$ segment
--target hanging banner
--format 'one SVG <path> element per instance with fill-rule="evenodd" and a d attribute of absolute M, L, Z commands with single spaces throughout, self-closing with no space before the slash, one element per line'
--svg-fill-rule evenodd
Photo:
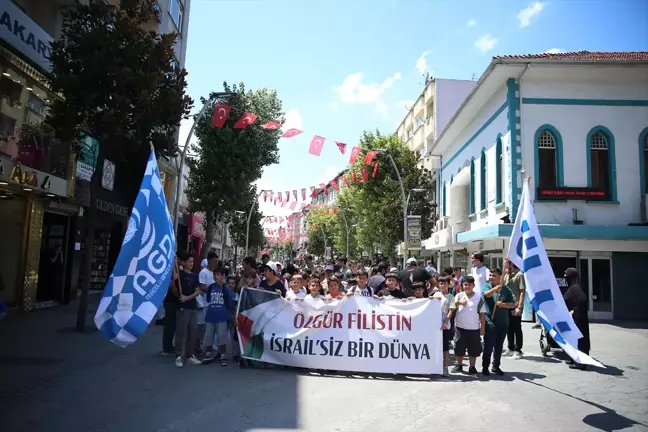
<path fill-rule="evenodd" d="M 289 301 L 269 291 L 244 288 L 241 295 L 237 313 L 237 327 L 241 351 L 244 358 L 277 364 L 314 369 L 383 373 L 420 374 L 441 374 L 443 365 L 442 357 L 441 314 L 440 301 L 425 298 L 404 302 L 400 300 L 378 300 L 359 296 L 327 301 L 307 297 L 304 301 Z"/>
<path fill-rule="evenodd" d="M 408 242 L 408 250 L 419 250 L 422 248 L 421 241 L 421 215 L 408 215 L 407 220 Z"/>

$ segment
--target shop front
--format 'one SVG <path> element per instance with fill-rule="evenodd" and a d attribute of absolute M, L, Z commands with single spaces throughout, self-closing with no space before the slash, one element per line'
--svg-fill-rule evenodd
<path fill-rule="evenodd" d="M 189 215 L 189 232 L 190 234 L 187 251 L 192 256 L 199 269 L 200 260 L 205 233 L 203 222 L 203 213 L 194 213 Z"/>

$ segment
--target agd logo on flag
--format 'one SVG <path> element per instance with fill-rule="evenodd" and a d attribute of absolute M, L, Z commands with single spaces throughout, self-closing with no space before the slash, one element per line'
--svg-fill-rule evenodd
<path fill-rule="evenodd" d="M 583 335 L 577 327 L 565 303 L 559 288 L 540 235 L 528 190 L 528 181 L 524 181 L 522 194 L 513 230 L 510 239 L 507 258 L 523 272 L 525 278 L 527 294 L 533 307 L 543 326 L 561 348 L 577 363 L 594 365 L 604 367 L 601 363 L 575 348 Z"/>
<path fill-rule="evenodd" d="M 97 327 L 104 336 L 117 345 L 125 347 L 136 341 L 145 331 L 158 310 L 166 294 L 172 277 L 176 244 L 173 228 L 160 179 L 160 175 L 153 148 L 151 152 L 146 168 L 139 193 L 136 199 L 128 224 L 128 229 L 113 271 L 107 283 L 94 320 Z"/>

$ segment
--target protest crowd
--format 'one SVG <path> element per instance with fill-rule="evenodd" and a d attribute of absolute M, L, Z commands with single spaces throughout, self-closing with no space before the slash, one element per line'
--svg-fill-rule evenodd
<path fill-rule="evenodd" d="M 175 366 L 180 368 L 188 363 L 196 365 L 217 362 L 222 366 L 228 366 L 229 357 L 241 367 L 270 365 L 241 358 L 235 319 L 239 297 L 243 288 L 254 288 L 279 294 L 286 301 L 339 300 L 349 296 L 365 296 L 377 300 L 398 299 L 404 302 L 421 299 L 440 302 L 442 319 L 438 327 L 428 331 L 442 331 L 443 359 L 443 374 L 502 375 L 501 360 L 504 355 L 518 360 L 523 357 L 522 313 L 526 289 L 524 275 L 514 264 L 507 260 L 504 269 L 485 267 L 482 253 L 475 253 L 471 256 L 473 267 L 470 273 L 460 267 L 448 268 L 438 271 L 429 260 L 424 267 L 411 257 L 402 270 L 382 261 L 368 268 L 342 256 L 322 266 L 315 263 L 312 255 L 306 255 L 302 269 L 290 262 L 283 266 L 264 254 L 260 263 L 251 257 L 246 257 L 238 271 L 224 265 L 212 251 L 201 263 L 199 272 L 194 272 L 194 258 L 179 251 L 177 255 L 178 264 L 164 302 L 165 318 L 159 323 L 164 325 L 162 355 L 175 357 Z M 589 336 L 586 305 L 575 269 L 566 269 L 565 276 L 570 286 L 565 294 L 567 306 L 583 336 L 577 347 L 585 353 L 589 353 Z M 571 368 L 584 369 L 584 365 L 570 363 Z M 454 353 L 454 365 L 450 364 L 450 350 Z M 481 365 L 476 364 L 481 356 Z"/>

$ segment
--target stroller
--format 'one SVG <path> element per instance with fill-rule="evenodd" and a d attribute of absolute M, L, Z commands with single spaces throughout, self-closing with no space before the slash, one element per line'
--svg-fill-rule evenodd
<path fill-rule="evenodd" d="M 541 349 L 542 356 L 548 356 L 552 349 L 559 349 L 559 346 L 552 337 L 547 331 L 544 326 L 542 326 L 539 340 L 539 344 Z"/>

